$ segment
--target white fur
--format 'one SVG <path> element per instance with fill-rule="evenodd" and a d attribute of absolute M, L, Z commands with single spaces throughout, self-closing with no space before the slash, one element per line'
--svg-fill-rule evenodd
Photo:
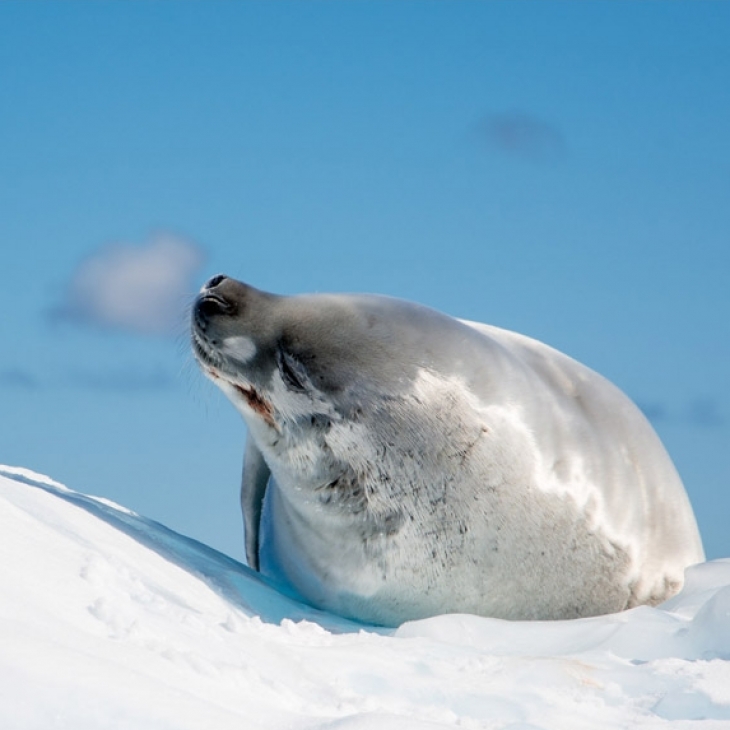
<path fill-rule="evenodd" d="M 440 608 L 515 618 L 567 617 L 621 609 L 641 599 L 630 594 L 645 548 L 636 535 L 622 533 L 606 512 L 600 489 L 586 480 L 580 452 L 571 461 L 564 481 L 545 468 L 553 457 L 543 452 L 519 405 L 484 405 L 460 380 L 421 369 L 385 440 L 402 439 L 399 448 L 382 453 L 383 434 L 371 423 L 334 422 L 326 438 L 326 450 L 307 438 L 298 439 L 284 455 L 265 449 L 276 483 L 269 506 L 266 570 L 291 583 L 308 599 L 344 614 L 386 624 L 438 612 Z M 326 479 L 326 460 L 341 460 L 362 476 L 386 471 L 401 484 L 392 484 L 393 492 L 376 496 L 368 506 L 372 516 L 403 508 L 418 518 L 394 537 L 372 536 L 365 551 L 355 516 L 323 508 L 311 495 Z M 412 494 L 427 495 L 437 490 L 433 480 L 452 469 L 464 452 L 460 482 L 447 510 L 432 515 Z M 524 541 L 538 539 L 543 562 L 561 563 L 561 585 L 538 586 L 530 577 L 536 548 Z M 505 555 L 486 572 L 482 545 L 496 545 Z M 454 513 L 468 529 L 467 537 L 450 533 L 443 520 Z M 643 599 L 663 590 L 664 571 L 657 581 L 635 587 Z M 587 541 L 591 531 L 603 536 L 595 543 L 606 557 L 595 560 Z M 609 597 L 612 569 L 619 571 L 625 583 Z M 534 585 L 520 606 L 515 604 L 515 587 Z M 421 443 L 433 445 L 406 460 L 402 452 Z M 576 595 L 575 608 L 566 607 L 565 593 Z M 579 597 L 586 584 L 593 584 L 590 597 Z M 545 512 L 557 515 L 542 524 Z M 431 535 L 434 542 L 423 542 L 423 535 Z M 672 580 L 681 580 L 681 573 L 671 573 Z M 495 495 L 483 491 L 493 484 Z M 533 485 L 529 492 L 520 491 L 523 486 Z M 477 563 L 465 558 L 479 556 Z"/>
<path fill-rule="evenodd" d="M 255 356 L 257 349 L 255 344 L 250 337 L 242 336 L 232 336 L 224 339 L 221 348 L 223 352 L 241 363 L 247 363 Z"/>

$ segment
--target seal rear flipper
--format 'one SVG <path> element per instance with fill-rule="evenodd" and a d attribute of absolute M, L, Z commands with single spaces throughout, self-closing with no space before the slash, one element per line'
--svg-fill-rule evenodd
<path fill-rule="evenodd" d="M 264 499 L 271 472 L 261 453 L 250 434 L 248 434 L 246 444 L 242 475 L 240 498 L 245 530 L 245 549 L 248 566 L 259 572 L 259 541 L 261 517 Z"/>

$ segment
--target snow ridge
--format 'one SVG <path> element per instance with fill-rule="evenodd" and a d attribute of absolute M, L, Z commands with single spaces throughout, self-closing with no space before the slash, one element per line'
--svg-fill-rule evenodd
<path fill-rule="evenodd" d="M 109 501 L 76 493 L 51 479 L 25 469 L 0 466 L 0 544 L 3 588 L 0 599 L 0 728 L 127 728 L 142 729 L 313 728 L 347 730 L 438 728 L 659 728 L 730 728 L 730 558 L 691 568 L 683 593 L 658 608 L 644 607 L 611 616 L 563 622 L 509 622 L 457 614 L 405 624 L 395 631 L 366 627 L 308 607 L 238 562 Z"/>

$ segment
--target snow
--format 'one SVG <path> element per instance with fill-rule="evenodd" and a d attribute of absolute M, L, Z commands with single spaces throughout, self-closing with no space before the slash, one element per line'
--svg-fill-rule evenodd
<path fill-rule="evenodd" d="M 611 728 L 730 728 L 730 558 L 692 567 L 683 593 L 658 608 L 643 607 L 616 615 L 564 622 L 511 622 L 461 615 L 442 616 L 405 624 L 394 631 L 365 627 L 307 607 L 234 560 L 110 502 L 76 493 L 48 478 L 24 469 L 0 466 L 0 546 L 2 565 L 0 600 L 0 728 L 23 728 L 246 729 L 409 730 L 433 728 L 507 728 L 511 730 Z"/>

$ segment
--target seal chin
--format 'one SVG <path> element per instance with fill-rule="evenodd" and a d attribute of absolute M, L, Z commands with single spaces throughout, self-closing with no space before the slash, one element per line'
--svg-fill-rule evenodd
<path fill-rule="evenodd" d="M 193 353 L 200 364 L 204 369 L 207 367 L 215 367 L 215 361 L 219 359 L 213 349 L 208 346 L 204 339 L 199 336 L 195 328 L 192 328 L 191 333 L 191 341 Z"/>
<path fill-rule="evenodd" d="M 191 339 L 194 354 L 205 374 L 219 386 L 231 391 L 232 398 L 246 406 L 269 426 L 276 428 L 274 416 L 274 409 L 270 401 L 265 397 L 251 384 L 244 381 L 237 369 L 227 362 L 227 358 L 223 355 L 193 328 Z"/>
<path fill-rule="evenodd" d="M 193 327 L 191 338 L 192 349 L 195 357 L 204 373 L 214 380 L 222 380 L 235 387 L 239 384 L 240 378 L 237 372 L 232 368 L 227 366 L 224 356 L 202 336 Z"/>
<path fill-rule="evenodd" d="M 224 356 L 193 328 L 191 339 L 192 349 L 195 357 L 204 373 L 215 380 L 222 378 L 232 382 L 238 380 L 235 369 L 227 367 Z"/>

